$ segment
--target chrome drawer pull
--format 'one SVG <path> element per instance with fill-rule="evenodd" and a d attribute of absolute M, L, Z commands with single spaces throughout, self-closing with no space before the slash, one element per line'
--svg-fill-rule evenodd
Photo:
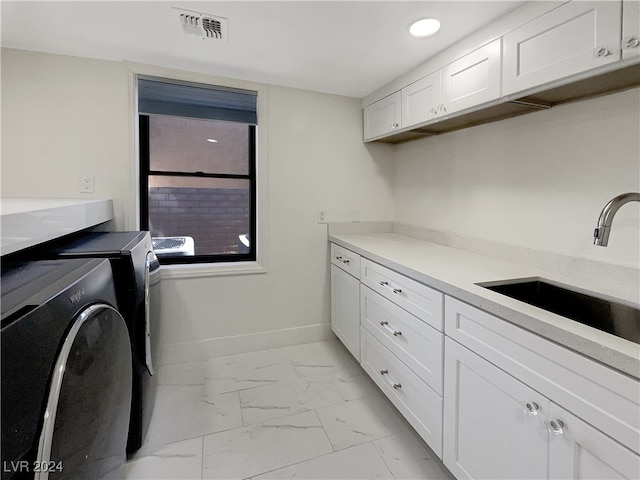
<path fill-rule="evenodd" d="M 398 294 L 402 292 L 402 290 L 391 287 L 387 281 L 380 281 L 379 284 L 384 287 L 390 288 L 393 292 L 394 294 Z"/>
<path fill-rule="evenodd" d="M 336 260 L 342 261 L 343 263 L 348 264 L 350 263 L 350 261 L 349 259 L 345 259 L 341 256 L 336 256 Z"/>
<path fill-rule="evenodd" d="M 391 386 L 396 390 L 401 388 L 403 386 L 399 383 L 392 383 Z M 380 374 L 384 375 L 389 373 L 387 369 L 383 369 L 385 370 L 380 370 Z"/>
<path fill-rule="evenodd" d="M 399 336 L 402 335 L 402 332 L 398 330 L 393 329 L 388 323 L 387 321 L 379 321 L 380 325 L 382 326 L 391 333 L 395 336 Z"/>

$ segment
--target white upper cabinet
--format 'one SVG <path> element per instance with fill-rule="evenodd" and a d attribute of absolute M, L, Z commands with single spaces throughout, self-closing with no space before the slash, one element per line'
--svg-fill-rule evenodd
<path fill-rule="evenodd" d="M 442 99 L 441 114 L 449 114 L 470 108 L 500 98 L 501 94 L 501 39 L 497 39 L 492 42 L 464 56 L 442 69 Z"/>
<path fill-rule="evenodd" d="M 427 122 L 436 118 L 438 114 L 438 108 L 442 106 L 441 97 L 441 71 L 437 71 L 402 89 L 401 93 L 402 97 L 402 127 L 406 127 Z"/>
<path fill-rule="evenodd" d="M 636 0 L 624 0 L 622 6 L 623 10 L 622 37 L 622 52 L 623 60 L 640 56 L 640 1 Z"/>
<path fill-rule="evenodd" d="M 369 140 L 399 130 L 401 125 L 401 92 L 399 91 L 364 108 L 364 139 Z"/>
<path fill-rule="evenodd" d="M 507 95 L 529 89 L 620 60 L 621 1 L 573 1 L 559 7 L 512 31 L 504 36 L 504 54 L 503 93 Z"/>

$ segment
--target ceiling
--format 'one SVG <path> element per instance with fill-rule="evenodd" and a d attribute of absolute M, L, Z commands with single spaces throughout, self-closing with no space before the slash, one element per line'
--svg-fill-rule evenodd
<path fill-rule="evenodd" d="M 243 1 L 200 2 L 181 1 L 1 1 L 2 47 L 119 61 L 124 60 L 208 73 L 235 78 L 361 98 L 522 3 L 518 1 Z M 226 18 L 229 22 L 227 43 L 184 34 L 176 7 Z M 408 27 L 414 21 L 424 17 L 438 18 L 442 24 L 441 31 L 431 37 L 417 39 L 409 36 Z"/>

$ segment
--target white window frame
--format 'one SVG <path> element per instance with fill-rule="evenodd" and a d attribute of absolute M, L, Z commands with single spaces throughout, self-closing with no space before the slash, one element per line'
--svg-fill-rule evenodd
<path fill-rule="evenodd" d="M 125 62 L 128 70 L 129 82 L 129 100 L 131 128 L 133 132 L 130 148 L 132 160 L 131 179 L 128 185 L 131 200 L 125 208 L 125 222 L 129 229 L 140 229 L 140 174 L 137 75 L 143 75 L 246 90 L 257 91 L 257 107 L 258 123 L 256 130 L 256 222 L 257 245 L 255 261 L 163 265 L 161 268 L 162 278 L 193 278 L 226 275 L 257 274 L 266 273 L 268 268 L 268 217 L 269 208 L 268 183 L 269 146 L 268 139 L 268 85 L 195 72 L 184 71 L 149 65 Z"/>

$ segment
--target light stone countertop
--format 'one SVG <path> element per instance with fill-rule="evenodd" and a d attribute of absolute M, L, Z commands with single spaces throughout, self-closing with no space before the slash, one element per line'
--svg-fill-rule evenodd
<path fill-rule="evenodd" d="M 575 290 L 596 293 L 601 297 L 613 299 L 638 308 L 638 299 L 608 283 L 586 282 L 541 270 L 525 265 L 516 264 L 394 233 L 329 234 L 329 241 L 335 243 L 426 285 L 499 317 L 539 335 L 636 378 L 640 378 L 640 345 L 522 302 L 505 296 L 476 285 L 477 283 L 539 277 L 570 286 Z"/>
<path fill-rule="evenodd" d="M 0 199 L 1 243 L 0 250 L 2 255 L 9 254 L 50 240 L 106 222 L 113 218 L 113 205 L 111 199 L 65 199 L 4 197 Z"/>

